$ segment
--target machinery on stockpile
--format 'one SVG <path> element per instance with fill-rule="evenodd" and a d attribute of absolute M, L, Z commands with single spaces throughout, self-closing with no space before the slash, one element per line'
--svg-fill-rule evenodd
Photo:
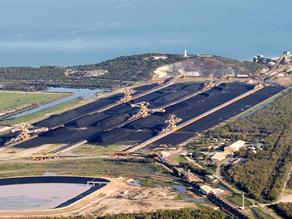
<path fill-rule="evenodd" d="M 209 78 L 204 84 L 204 88 L 213 88 L 215 85 L 213 77 L 213 75 L 212 73 L 209 77 Z"/>
<path fill-rule="evenodd" d="M 212 88 L 216 86 L 222 82 L 222 81 L 226 81 L 231 79 L 232 78 L 232 74 L 226 74 L 224 75 L 220 78 L 216 80 L 214 80 L 213 75 L 212 73 L 209 77 L 208 81 L 204 83 L 204 88 L 207 89 Z"/>
<path fill-rule="evenodd" d="M 166 128 L 164 128 L 161 132 L 161 134 L 166 134 L 164 133 L 172 132 L 176 131 L 177 127 L 177 123 L 181 122 L 182 120 L 182 119 L 178 117 L 174 114 L 171 114 L 167 120 L 164 122 L 168 124 Z"/>
<path fill-rule="evenodd" d="M 133 98 L 134 90 L 131 88 L 125 88 L 123 94 L 124 92 L 124 94 L 123 98 L 119 100 L 119 103 L 125 103 L 129 101 Z"/>
<path fill-rule="evenodd" d="M 25 141 L 33 137 L 34 136 L 44 132 L 48 131 L 48 128 L 44 127 L 38 128 L 33 127 L 32 125 L 26 124 L 21 124 L 21 125 L 11 130 L 12 133 L 19 132 L 19 134 L 6 143 L 4 144 L 7 145 L 19 143 L 23 141 Z"/>
<path fill-rule="evenodd" d="M 255 84 L 254 90 L 261 88 L 265 86 L 264 83 L 265 82 L 259 82 Z"/>
<path fill-rule="evenodd" d="M 165 109 L 161 108 L 151 109 L 149 108 L 150 104 L 147 102 L 142 102 L 135 104 L 131 104 L 132 107 L 135 107 L 140 108 L 139 112 L 128 119 L 131 120 L 135 120 L 147 117 L 148 116 L 151 114 L 158 112 L 160 112 L 164 113 L 165 111 Z"/>

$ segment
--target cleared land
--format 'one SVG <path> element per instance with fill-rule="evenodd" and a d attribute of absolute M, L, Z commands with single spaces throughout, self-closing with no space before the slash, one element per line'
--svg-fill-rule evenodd
<path fill-rule="evenodd" d="M 44 162 L 39 162 L 20 160 L 17 163 L 16 161 L 4 163 L 0 163 L 0 177 L 26 176 L 41 175 L 47 174 L 49 173 L 59 175 L 68 175 L 101 177 L 105 175 L 112 177 L 124 176 L 125 177 L 137 177 L 150 176 L 154 179 L 167 181 L 173 178 L 161 167 L 157 165 L 150 163 L 141 163 L 118 161 L 96 158 L 91 158 L 87 159 L 81 159 L 59 160 L 55 160 Z"/>
<path fill-rule="evenodd" d="M 12 111 L 17 110 L 16 111 L 34 107 L 39 105 L 53 101 L 64 97 L 70 95 L 67 93 L 48 93 L 26 92 L 22 92 L 4 91 L 0 91 L 0 114 L 3 113 L 8 113 Z"/>

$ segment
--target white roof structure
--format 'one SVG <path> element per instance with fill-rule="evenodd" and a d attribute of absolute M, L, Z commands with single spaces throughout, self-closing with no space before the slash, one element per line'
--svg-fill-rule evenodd
<path fill-rule="evenodd" d="M 224 152 L 233 152 L 237 151 L 241 148 L 245 146 L 245 141 L 239 140 L 235 142 L 229 146 L 228 146 L 224 148 Z"/>
<path fill-rule="evenodd" d="M 218 162 L 224 160 L 226 158 L 227 154 L 228 153 L 222 152 L 217 152 L 210 158 L 213 160 Z"/>
<path fill-rule="evenodd" d="M 211 187 L 207 185 L 201 185 L 200 188 L 202 191 L 202 192 L 206 194 L 215 193 L 214 189 Z"/>

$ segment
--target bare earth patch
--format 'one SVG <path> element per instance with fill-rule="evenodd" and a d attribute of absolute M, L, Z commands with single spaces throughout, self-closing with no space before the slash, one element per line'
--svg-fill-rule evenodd
<path fill-rule="evenodd" d="M 115 187 L 119 187 L 119 189 L 113 194 L 105 198 L 99 202 L 97 208 L 100 215 L 113 214 L 125 213 L 140 212 L 148 212 L 155 211 L 161 209 L 172 209 L 191 208 L 195 208 L 197 204 L 181 200 L 176 200 L 176 193 L 169 188 L 149 188 L 129 185 L 125 181 L 121 180 Z"/>

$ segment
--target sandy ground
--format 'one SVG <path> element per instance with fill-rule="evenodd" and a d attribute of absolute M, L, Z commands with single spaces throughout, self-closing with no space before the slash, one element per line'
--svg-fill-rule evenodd
<path fill-rule="evenodd" d="M 176 150 L 170 150 L 168 151 L 168 155 L 164 156 L 165 160 L 166 159 L 172 163 L 176 165 L 180 164 L 179 163 L 175 161 L 175 159 L 176 157 L 181 155 L 184 151 L 185 152 L 183 147 L 180 147 Z"/>
<path fill-rule="evenodd" d="M 3 133 L 11 130 L 13 128 L 10 126 L 0 126 L 0 133 Z"/>
<path fill-rule="evenodd" d="M 177 209 L 189 207 L 196 207 L 194 203 L 182 201 L 175 200 L 176 194 L 168 189 L 166 188 L 155 188 L 135 187 L 128 187 L 123 190 L 118 192 L 99 203 L 99 211 L 101 215 L 110 214 L 126 213 L 137 212 L 147 212 L 154 211 L 160 209 Z"/>
<path fill-rule="evenodd" d="M 165 78 L 168 74 L 169 68 L 170 70 L 171 65 L 164 65 L 164 66 L 157 68 L 154 72 L 155 75 L 154 78 Z"/>
<path fill-rule="evenodd" d="M 286 178 L 286 180 L 283 187 L 280 197 L 277 202 L 292 202 L 292 190 L 287 187 L 288 182 L 292 176 L 292 167 L 291 165 L 289 172 L 289 173 Z"/>
<path fill-rule="evenodd" d="M 31 157 L 34 154 L 41 153 L 45 153 L 53 148 L 58 147 L 60 146 L 58 145 L 45 144 L 35 148 L 25 149 L 26 150 L 12 148 L 10 147 L 6 148 L 6 147 L 0 149 L 0 161 L 2 160 L 4 161 L 16 159 L 23 158 Z"/>
<path fill-rule="evenodd" d="M 283 193 L 278 201 L 279 202 L 290 202 L 291 204 L 292 200 L 292 191 L 291 190 L 288 192 Z"/>
<path fill-rule="evenodd" d="M 127 212 L 154 211 L 160 209 L 177 209 L 189 207 L 196 207 L 195 203 L 188 202 L 179 200 L 175 200 L 176 194 L 167 188 L 149 188 L 131 185 L 125 180 L 127 179 L 119 178 L 117 179 L 109 179 L 112 181 L 107 186 L 64 208 L 44 210 L 27 210 L 14 212 L 10 211 L 0 211 L 0 218 L 24 218 L 47 217 L 89 215 L 95 214 L 99 215 L 125 213 Z"/>
<path fill-rule="evenodd" d="M 275 78 L 275 82 L 276 82 L 284 86 L 291 86 L 292 84 L 292 76 L 287 76 L 283 77 L 280 77 L 276 79 Z"/>

